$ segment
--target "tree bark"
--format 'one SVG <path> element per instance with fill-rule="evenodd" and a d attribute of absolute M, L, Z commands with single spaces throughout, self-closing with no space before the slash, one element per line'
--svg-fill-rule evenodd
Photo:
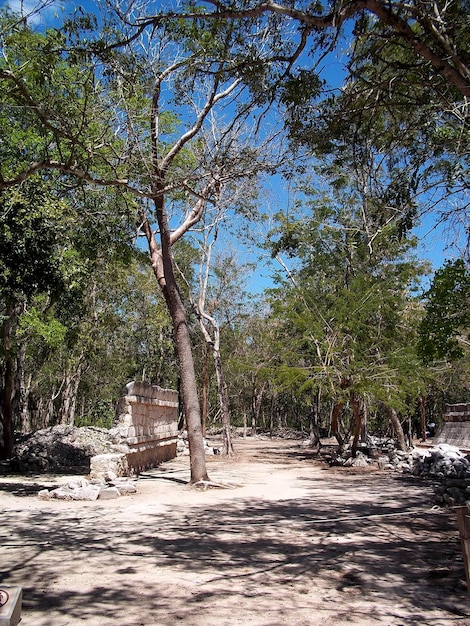
<path fill-rule="evenodd" d="M 190 458 L 190 484 L 209 480 L 206 467 L 204 441 L 202 431 L 201 416 L 191 341 L 184 304 L 182 300 L 174 273 L 169 224 L 163 202 L 163 198 L 156 193 L 155 207 L 160 231 L 161 247 L 157 245 L 153 232 L 147 217 L 144 214 L 142 226 L 147 239 L 152 268 L 162 293 L 173 324 L 175 345 L 177 353 L 179 367 L 181 399 L 187 427 Z"/>
<path fill-rule="evenodd" d="M 223 453 L 229 456 L 233 455 L 234 452 L 231 434 L 231 419 L 229 401 L 227 390 L 224 379 L 220 352 L 214 344 L 213 353 L 214 364 L 216 372 L 219 401 L 221 412 L 221 417 L 223 433 Z"/>
<path fill-rule="evenodd" d="M 175 335 L 175 341 L 178 357 L 181 387 L 182 403 L 185 415 L 188 434 L 190 457 L 191 476 L 190 480 L 192 484 L 203 481 L 208 481 L 205 458 L 205 454 L 199 402 L 191 341 L 185 310 L 172 269 L 169 265 L 167 260 L 167 265 L 165 273 L 166 286 L 163 291 L 166 303 L 172 319 Z"/>
<path fill-rule="evenodd" d="M 265 385 L 263 384 L 259 389 L 255 379 L 253 386 L 251 402 L 251 425 L 252 435 L 256 435 L 261 407 L 263 394 Z"/>
<path fill-rule="evenodd" d="M 402 451 L 406 451 L 406 443 L 404 433 L 397 413 L 395 409 L 387 406 L 387 410 L 393 430 L 397 439 L 398 447 Z"/>
<path fill-rule="evenodd" d="M 202 427 L 203 437 L 206 437 L 207 420 L 208 410 L 208 399 L 209 377 L 209 353 L 207 343 L 204 343 L 204 362 L 202 383 L 201 398 L 201 413 Z"/>
<path fill-rule="evenodd" d="M 333 435 L 336 439 L 338 443 L 339 449 L 341 452 L 344 448 L 344 441 L 339 431 L 339 417 L 341 413 L 343 406 L 343 402 L 335 402 L 332 412 L 331 423 L 331 430 Z"/>
<path fill-rule="evenodd" d="M 14 361 L 11 346 L 12 335 L 16 324 L 16 313 L 14 304 L 8 303 L 6 309 L 6 318 L 2 328 L 2 347 L 4 355 L 3 376 L 3 385 L 1 402 L 2 436 L 0 440 L 0 459 L 5 460 L 11 458 L 13 452 L 14 436 L 13 404 L 14 382 Z"/>
<path fill-rule="evenodd" d="M 321 395 L 321 391 L 322 390 L 318 389 L 312 410 L 309 415 L 310 444 L 310 447 L 314 448 L 316 447 L 320 448 L 322 444 L 321 443 L 320 431 L 319 422 L 320 411 Z"/>
<path fill-rule="evenodd" d="M 73 426 L 75 419 L 76 399 L 81 377 L 82 366 L 81 361 L 76 368 L 76 371 L 72 373 L 68 372 L 65 378 L 62 394 L 62 404 L 60 412 L 60 423 Z"/>
<path fill-rule="evenodd" d="M 25 381 L 24 367 L 26 358 L 27 342 L 23 340 L 18 348 L 16 358 L 16 364 L 15 387 L 13 405 L 13 414 L 17 416 L 17 428 L 23 433 L 29 432 L 28 425 L 28 413 L 27 409 L 29 389 L 30 388 L 32 376 L 28 375 L 28 382 Z"/>
<path fill-rule="evenodd" d="M 421 442 L 425 442 L 426 440 L 426 425 L 425 408 L 426 400 L 424 396 L 420 396 L 420 405 L 421 427 Z"/>
<path fill-rule="evenodd" d="M 72 375 L 69 373 L 67 373 L 63 382 L 63 388 L 61 396 L 60 421 L 61 425 L 73 425 L 73 421 L 70 421 L 70 409 L 72 398 Z"/>
<path fill-rule="evenodd" d="M 229 399 L 224 377 L 220 349 L 220 332 L 218 323 L 215 318 L 208 314 L 204 309 L 205 296 L 204 289 L 199 298 L 197 303 L 193 304 L 200 323 L 200 327 L 206 342 L 206 349 L 211 345 L 214 367 L 216 374 L 217 388 L 217 392 L 221 416 L 223 439 L 223 454 L 231 456 L 234 452 L 231 434 L 231 416 Z M 212 335 L 206 327 L 204 322 L 208 323 L 212 330 Z"/>
<path fill-rule="evenodd" d="M 21 432 L 24 434 L 31 432 L 33 429 L 33 420 L 32 415 L 30 411 L 29 402 L 31 386 L 33 377 L 32 373 L 29 373 L 27 379 L 22 382 L 22 404 L 20 418 Z"/>
<path fill-rule="evenodd" d="M 351 451 L 353 457 L 356 457 L 358 444 L 361 433 L 362 423 L 362 414 L 359 399 L 353 394 L 350 399 L 352 409 L 354 417 L 354 434 L 352 446 Z"/>

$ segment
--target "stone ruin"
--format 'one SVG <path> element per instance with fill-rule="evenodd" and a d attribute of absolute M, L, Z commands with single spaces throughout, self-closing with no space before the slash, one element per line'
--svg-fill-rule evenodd
<path fill-rule="evenodd" d="M 434 444 L 446 443 L 465 450 L 470 450 L 470 403 L 461 403 L 457 404 L 446 405 L 446 409 L 443 417 L 443 421 L 438 428 L 434 440 Z"/>
<path fill-rule="evenodd" d="M 425 479 L 430 482 L 434 493 L 433 503 L 442 506 L 454 507 L 470 502 L 470 454 L 456 446 L 445 443 L 438 443 L 432 446 L 417 447 L 404 451 L 397 450 L 394 440 L 381 440 L 377 438 L 370 437 L 367 452 L 358 451 L 354 458 L 349 450 L 345 450 L 343 455 L 334 454 L 325 458 L 332 465 L 338 465 L 346 467 L 366 467 L 375 465 L 380 469 L 393 471 Z"/>
<path fill-rule="evenodd" d="M 135 474 L 158 465 L 163 462 L 175 458 L 177 451 L 178 429 L 178 411 L 179 407 L 178 392 L 142 382 L 131 382 L 125 387 L 117 406 L 117 425 L 111 430 L 112 434 L 125 443 L 128 449 L 125 455 L 125 459 L 117 460 L 119 472 L 125 472 Z M 103 472 L 103 463 L 107 459 L 91 458 L 91 474 Z"/>
<path fill-rule="evenodd" d="M 124 389 L 117 406 L 115 426 L 109 430 L 91 427 L 79 428 L 61 425 L 38 431 L 20 438 L 15 447 L 15 455 L 10 464 L 12 469 L 24 472 L 50 471 L 88 474 L 88 479 L 71 480 L 64 486 L 52 491 L 44 490 L 39 496 L 44 499 L 57 498 L 70 500 L 108 498 L 135 492 L 135 485 L 125 481 L 121 478 L 136 475 L 176 456 L 178 436 L 178 392 L 141 382 L 130 382 Z"/>

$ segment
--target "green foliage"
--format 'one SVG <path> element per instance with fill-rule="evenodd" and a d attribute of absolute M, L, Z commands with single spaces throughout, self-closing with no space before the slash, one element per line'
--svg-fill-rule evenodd
<path fill-rule="evenodd" d="M 1 22 L 2 28 L 0 42 L 2 54 L 0 61 L 0 132 L 5 139 L 0 148 L 1 161 L 0 173 L 4 180 L 18 176 L 33 163 L 55 163 L 65 167 L 73 167 L 80 163 L 81 171 L 92 164 L 101 170 L 101 175 L 119 177 L 119 161 L 115 158 L 109 159 L 111 146 L 118 150 L 122 140 L 114 133 L 113 118 L 110 114 L 112 103 L 103 95 L 103 82 L 96 77 L 89 56 L 79 53 L 71 48 L 65 32 L 54 29 L 34 32 L 23 20 L 5 18 Z"/>
<path fill-rule="evenodd" d="M 62 231 L 58 227 L 58 217 L 65 208 L 65 202 L 54 197 L 48 184 L 38 179 L 30 179 L 17 189 L 0 192 L 0 293 L 2 297 L 12 299 L 19 295 L 30 297 L 37 293 L 46 292 L 52 295 L 60 292 L 64 285 L 60 269 L 61 262 L 59 246 Z"/>
<path fill-rule="evenodd" d="M 44 310 L 36 307 L 32 306 L 19 317 L 19 329 L 17 335 L 19 339 L 33 335 L 41 338 L 44 342 L 46 347 L 52 349 L 57 349 L 62 345 L 66 335 L 67 329 L 60 321 L 54 318 L 49 314 L 44 314 Z"/>
<path fill-rule="evenodd" d="M 342 187 L 340 194 L 333 185 L 331 197 L 309 191 L 304 185 L 302 214 L 297 218 L 291 213 L 288 220 L 280 215 L 278 232 L 273 234 L 273 255 L 286 253 L 296 261 L 289 280 L 283 280 L 279 288 L 271 292 L 273 320 L 277 320 L 283 363 L 275 367 L 274 374 L 279 389 L 295 389 L 297 394 L 314 394 L 320 389 L 323 398 L 347 401 L 351 393 L 367 399 L 368 405 L 378 407 L 382 403 L 399 410 L 404 409 L 410 397 L 415 397 L 424 384 L 423 372 L 417 357 L 415 347 L 419 310 L 411 294 L 424 268 L 411 256 L 414 240 L 397 236 L 397 226 L 390 223 L 377 228 L 374 206 L 368 198 L 367 211 L 354 188 Z M 282 342 L 282 337 L 288 338 L 287 344 Z"/>
<path fill-rule="evenodd" d="M 447 261 L 444 266 L 435 273 L 430 289 L 426 293 L 425 315 L 420 326 L 420 332 L 419 351 L 422 358 L 427 364 L 437 359 L 446 359 L 450 361 L 461 359 L 464 355 L 464 347 L 470 341 L 470 269 L 463 259 L 458 259 L 454 261 Z"/>
<path fill-rule="evenodd" d="M 79 417 L 76 421 L 76 426 L 79 427 L 91 426 L 99 428 L 103 428 L 107 429 L 111 428 L 115 419 L 115 410 L 112 402 L 104 400 L 99 400 L 92 408 L 88 414 Z"/>

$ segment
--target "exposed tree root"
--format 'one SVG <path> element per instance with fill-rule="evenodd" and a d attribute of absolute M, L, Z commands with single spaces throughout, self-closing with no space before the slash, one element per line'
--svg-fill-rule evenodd
<path fill-rule="evenodd" d="M 233 483 L 221 483 L 209 480 L 200 480 L 190 486 L 196 489 L 200 489 L 204 491 L 208 489 L 216 488 L 225 489 L 230 489 L 239 487 L 240 485 Z"/>

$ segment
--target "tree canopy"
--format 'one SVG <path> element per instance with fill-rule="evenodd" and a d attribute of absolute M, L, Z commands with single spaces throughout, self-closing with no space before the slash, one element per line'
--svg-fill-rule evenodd
<path fill-rule="evenodd" d="M 205 234 L 217 224 L 246 241 L 256 239 L 250 219 L 266 210 L 259 184 L 263 175 L 279 174 L 298 194 L 294 209 L 280 196 L 276 198 L 276 231 L 268 245 L 286 270 L 251 321 L 244 315 L 216 319 L 218 356 L 227 363 L 229 396 L 241 416 L 251 412 L 255 424 L 269 398 L 271 410 L 286 410 L 286 392 L 295 395 L 299 411 L 324 399 L 364 412 L 366 406 L 406 412 L 429 381 L 426 366 L 440 358 L 464 357 L 467 338 L 468 175 L 469 18 L 465 1 L 408 4 L 368 0 L 328 4 L 206 1 L 183 4 L 178 9 L 146 3 L 102 3 L 89 15 L 80 9 L 65 19 L 60 27 L 36 28 L 20 15 L 3 9 L 0 30 L 0 194 L 0 283 L 3 311 L 3 398 L 14 398 L 11 374 L 26 388 L 29 357 L 45 364 L 39 386 L 49 384 L 52 398 L 58 386 L 77 400 L 80 386 L 93 388 L 90 363 L 99 363 L 106 345 L 113 344 L 109 378 L 120 368 L 119 350 L 128 357 L 126 372 L 144 371 L 153 381 L 177 379 L 162 362 L 176 363 L 192 451 L 192 481 L 206 480 L 198 393 L 198 335 L 188 300 L 188 288 L 204 261 L 184 240 L 191 231 L 192 243 L 204 249 Z M 413 289 L 425 270 L 414 256 L 413 230 L 426 213 L 460 226 L 459 248 L 462 259 L 438 271 L 424 302 Z M 172 321 L 172 338 L 158 298 L 151 297 L 134 236 L 147 244 L 146 262 Z M 338 48 L 345 45 L 343 83 L 328 85 L 321 68 Z M 48 350 L 60 351 L 64 380 L 38 356 Z M 123 319 L 134 328 L 134 341 L 118 329 Z M 216 272 L 236 275 L 237 269 L 228 261 Z M 198 312 L 208 320 L 218 309 L 212 305 Z M 73 419 L 73 411 L 62 406 L 62 420 Z M 119 288 L 126 295 L 119 306 Z"/>

